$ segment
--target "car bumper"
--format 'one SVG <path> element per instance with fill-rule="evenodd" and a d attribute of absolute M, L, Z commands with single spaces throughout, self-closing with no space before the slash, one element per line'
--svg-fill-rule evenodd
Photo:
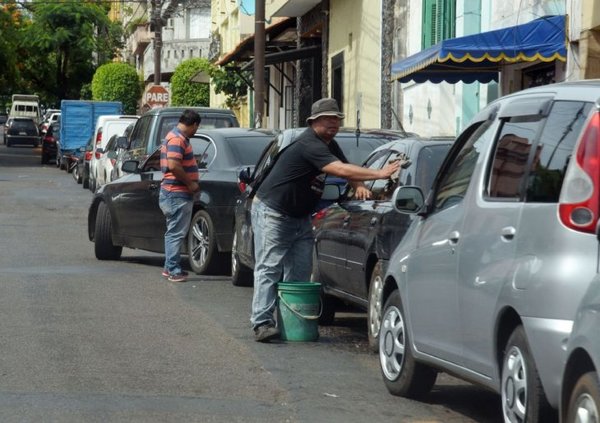
<path fill-rule="evenodd" d="M 39 137 L 35 136 L 22 136 L 10 135 L 6 135 L 6 141 L 10 143 L 11 145 L 20 144 L 25 144 L 34 145 L 39 144 L 40 140 Z"/>
<path fill-rule="evenodd" d="M 558 409 L 560 394 L 560 390 L 562 371 L 566 358 L 566 345 L 573 326 L 573 321 L 568 320 L 537 318 L 523 318 L 523 321 L 529 344 L 538 372 L 541 381 L 548 400 L 551 405 Z"/>

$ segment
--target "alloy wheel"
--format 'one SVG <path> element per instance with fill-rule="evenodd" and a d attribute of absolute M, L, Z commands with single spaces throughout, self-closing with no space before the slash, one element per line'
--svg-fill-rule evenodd
<path fill-rule="evenodd" d="M 520 349 L 513 345 L 506 355 L 503 368 L 502 377 L 502 401 L 504 412 L 505 420 L 515 423 L 520 423 L 525 421 L 526 414 L 527 394 L 527 371 L 525 359 Z"/>
<path fill-rule="evenodd" d="M 201 266 L 205 264 L 208 256 L 209 248 L 209 231 L 208 224 L 205 219 L 201 218 L 193 225 L 192 230 L 193 239 L 192 240 L 192 245 L 191 254 L 194 260 Z"/>
<path fill-rule="evenodd" d="M 396 380 L 399 376 L 404 363 L 406 344 L 406 338 L 405 333 L 406 329 L 404 320 L 401 312 L 395 305 L 387 308 L 381 324 L 380 342 L 379 353 L 381 368 L 385 376 L 389 380 Z"/>

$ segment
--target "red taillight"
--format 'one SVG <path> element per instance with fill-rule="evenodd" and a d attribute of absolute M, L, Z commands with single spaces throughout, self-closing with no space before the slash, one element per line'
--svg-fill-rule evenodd
<path fill-rule="evenodd" d="M 53 136 L 49 136 L 47 134 L 44 138 L 44 142 L 46 143 L 53 144 L 56 142 L 55 138 Z"/>
<path fill-rule="evenodd" d="M 102 153 L 101 153 L 97 151 L 96 150 L 95 155 L 94 153 L 96 159 L 98 160 L 102 157 Z"/>
<path fill-rule="evenodd" d="M 246 190 L 247 185 L 246 183 L 239 180 L 238 181 L 238 188 L 240 191 L 240 193 L 244 193 Z"/>
<path fill-rule="evenodd" d="M 318 220 L 319 220 L 326 216 L 327 214 L 327 208 L 325 208 L 320 210 L 313 215 L 313 219 L 312 221 L 314 225 Z"/>
<path fill-rule="evenodd" d="M 102 130 L 99 130 L 96 137 L 96 145 L 100 144 L 102 140 Z"/>
<path fill-rule="evenodd" d="M 114 166 L 116 162 L 116 159 L 111 158 L 110 161 L 112 166 Z"/>
<path fill-rule="evenodd" d="M 92 152 L 90 151 L 86 151 L 85 154 L 85 160 L 89 162 L 91 160 L 92 156 Z"/>
<path fill-rule="evenodd" d="M 599 198 L 600 182 L 600 112 L 594 112 L 586 124 L 585 129 L 575 148 L 575 162 L 570 164 L 565 176 L 559 202 L 559 215 L 562 223 L 573 230 L 589 233 L 595 233 L 597 223 L 600 210 Z"/>

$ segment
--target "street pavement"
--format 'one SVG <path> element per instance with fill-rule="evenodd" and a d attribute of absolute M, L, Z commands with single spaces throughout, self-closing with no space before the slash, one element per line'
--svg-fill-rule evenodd
<path fill-rule="evenodd" d="M 8 422 L 464 422 L 501 422 L 499 396 L 444 375 L 424 403 L 391 396 L 382 382 L 377 356 L 368 352 L 365 315 L 351 310 L 340 315 L 333 327 L 321 328 L 319 342 L 262 344 L 254 342 L 249 322 L 252 288 L 234 287 L 227 276 L 203 277 L 192 274 L 187 284 L 172 284 L 161 278 L 162 255 L 125 248 L 120 261 L 97 261 L 87 235 L 87 210 L 93 194 L 76 184 L 72 176 L 52 165 L 40 165 L 40 148 L 0 146 L 0 422 Z"/>

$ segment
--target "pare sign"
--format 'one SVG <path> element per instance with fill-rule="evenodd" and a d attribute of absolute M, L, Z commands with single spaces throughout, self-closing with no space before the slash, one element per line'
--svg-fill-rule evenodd
<path fill-rule="evenodd" d="M 144 103 L 152 107 L 163 107 L 168 105 L 170 96 L 168 91 L 165 87 L 158 85 L 154 85 L 147 89 L 144 95 Z"/>

